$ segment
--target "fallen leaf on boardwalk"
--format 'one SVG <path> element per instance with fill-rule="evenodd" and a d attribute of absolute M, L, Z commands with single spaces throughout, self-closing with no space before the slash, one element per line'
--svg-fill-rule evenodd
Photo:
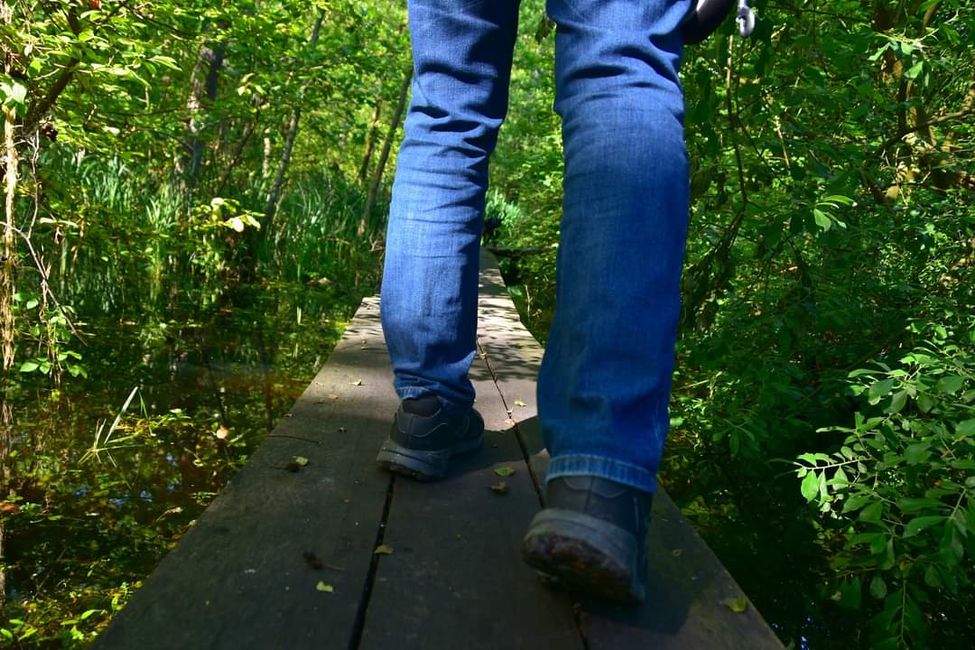
<path fill-rule="evenodd" d="M 300 456 L 294 456 L 292 461 L 300 467 L 306 466 L 309 462 L 307 458 Z"/>
<path fill-rule="evenodd" d="M 344 427 L 338 427 L 337 432 L 342 433 L 344 433 L 348 430 Z"/>
<path fill-rule="evenodd" d="M 732 611 L 736 613 L 742 613 L 746 611 L 748 604 L 747 598 L 744 596 L 740 596 L 736 597 L 730 597 L 721 601 L 721 604 L 725 606 Z"/>
<path fill-rule="evenodd" d="M 514 420 L 510 418 L 507 418 L 504 422 L 505 426 L 513 426 L 516 424 Z"/>
<path fill-rule="evenodd" d="M 374 554 L 381 555 L 390 555 L 394 553 L 394 549 L 390 546 L 385 544 L 381 544 L 374 550 Z"/>
<path fill-rule="evenodd" d="M 503 477 L 507 477 L 513 475 L 516 471 L 514 469 L 508 466 L 501 466 L 494 469 L 494 473 L 499 476 Z"/>
<path fill-rule="evenodd" d="M 681 556 L 684 550 L 680 549 L 673 549 L 671 553 L 673 557 L 677 558 Z"/>
<path fill-rule="evenodd" d="M 362 380 L 360 379 L 357 380 L 352 382 L 350 382 L 352 386 L 362 386 L 363 384 Z"/>
<path fill-rule="evenodd" d="M 327 397 L 327 399 L 331 400 L 335 400 L 339 399 L 339 395 L 335 394 L 329 394 Z"/>
<path fill-rule="evenodd" d="M 517 406 L 522 407 L 526 407 L 527 405 L 523 400 L 517 399 L 516 399 L 514 403 Z"/>
<path fill-rule="evenodd" d="M 502 495 L 507 494 L 508 490 L 508 487 L 505 481 L 501 481 L 498 483 L 490 486 L 490 490 L 497 494 Z"/>
<path fill-rule="evenodd" d="M 333 593 L 334 589 L 332 585 L 327 584 L 322 581 L 319 581 L 316 586 L 316 590 L 322 592 L 329 593 Z"/>

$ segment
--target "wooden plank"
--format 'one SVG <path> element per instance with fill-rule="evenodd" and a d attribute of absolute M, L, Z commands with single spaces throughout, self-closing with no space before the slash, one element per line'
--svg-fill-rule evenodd
<path fill-rule="evenodd" d="M 173 552 L 169 554 L 94 645 L 99 648 L 273 648 L 348 647 L 391 478 L 375 468 L 374 453 L 385 436 L 396 404 L 378 318 L 378 300 L 365 300 L 356 317 L 324 368 L 239 474 L 205 512 Z M 303 556 L 307 551 L 339 569 L 312 569 Z M 298 454 L 311 462 L 295 474 L 282 468 Z M 333 594 L 316 590 L 319 580 L 334 587 Z"/>
<path fill-rule="evenodd" d="M 647 602 L 639 608 L 622 608 L 586 601 L 579 608 L 581 629 L 590 650 L 650 647 L 664 649 L 690 648 L 727 649 L 735 648 L 760 649 L 783 648 L 781 643 L 720 562 L 661 488 L 656 496 L 648 539 L 649 573 Z M 520 321 L 504 289 L 495 263 L 488 255 L 481 259 L 487 286 L 482 288 L 483 301 L 488 302 L 495 318 L 505 325 L 479 339 L 504 400 L 513 411 L 517 434 L 530 457 L 534 477 L 543 478 L 548 461 L 539 428 L 534 398 L 535 381 L 543 350 Z M 744 599 L 746 610 L 737 614 L 729 606 L 737 599 Z"/>
<path fill-rule="evenodd" d="M 472 650 L 504 648 L 583 648 L 569 599 L 543 587 L 520 558 L 520 540 L 540 503 L 508 414 L 485 363 L 479 360 L 471 371 L 477 394 L 477 406 L 486 422 L 485 448 L 455 464 L 445 480 L 435 483 L 419 483 L 397 477 L 384 540 L 395 552 L 381 558 L 369 608 L 361 647 L 367 650 L 462 647 Z M 508 490 L 505 494 L 495 494 L 490 488 L 504 480 Z M 503 479 L 493 469 L 505 467 L 516 471 Z M 480 332 L 493 326 L 481 316 Z"/>
<path fill-rule="evenodd" d="M 652 647 L 664 650 L 689 648 L 766 650 L 783 649 L 782 644 L 731 576 L 665 492 L 661 489 L 655 498 L 648 541 L 649 564 L 648 601 L 641 607 L 630 611 L 614 610 L 595 603 L 586 603 L 582 608 L 591 614 L 582 616 L 582 626 L 591 650 L 645 647 Z M 732 611 L 745 606 L 744 612 Z"/>

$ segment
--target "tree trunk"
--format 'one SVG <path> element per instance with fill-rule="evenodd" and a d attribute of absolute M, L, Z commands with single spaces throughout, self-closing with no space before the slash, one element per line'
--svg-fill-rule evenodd
<path fill-rule="evenodd" d="M 359 237 L 364 236 L 368 228 L 375 205 L 387 162 L 390 154 L 393 142 L 405 109 L 413 72 L 410 66 L 404 76 L 397 106 L 388 128 L 376 170 L 373 177 L 357 231 Z"/>
<path fill-rule="evenodd" d="M 364 184 L 366 180 L 374 151 L 379 129 L 379 121 L 381 116 L 382 98 L 378 98 L 376 102 L 373 116 L 369 126 L 369 131 L 367 135 L 366 149 L 359 169 L 358 176 L 359 182 Z"/>
<path fill-rule="evenodd" d="M 205 96 L 208 106 L 212 106 L 216 101 L 219 78 L 225 55 L 225 46 L 220 44 L 215 47 L 201 46 L 199 59 L 191 75 L 191 84 L 190 95 L 187 101 L 187 110 L 190 115 L 187 131 L 189 141 L 187 158 L 182 175 L 183 188 L 188 203 L 192 203 L 193 194 L 198 186 L 206 142 L 202 136 L 205 126 L 203 116 Z M 206 77 L 202 78 L 204 66 L 207 70 Z"/>
<path fill-rule="evenodd" d="M 273 184 L 269 193 L 264 212 L 265 218 L 262 228 L 263 238 L 270 229 L 280 198 L 289 165 L 294 144 L 297 135 L 301 114 L 301 106 L 294 108 L 293 114 L 289 122 L 283 150 Z M 317 44 L 325 15 L 325 9 L 320 9 L 309 43 L 312 47 Z"/>
<path fill-rule="evenodd" d="M 3 113 L 4 121 L 4 143 L 3 148 L 5 164 L 4 201 L 4 224 L 2 240 L 0 247 L 0 346 L 2 350 L 2 374 L 0 390 L 0 499 L 6 499 L 8 490 L 10 473 L 7 465 L 11 442 L 12 412 L 6 396 L 9 386 L 10 376 L 14 363 L 14 333 L 15 323 L 12 307 L 16 259 L 15 242 L 15 203 L 18 180 L 18 153 L 15 140 L 16 118 L 12 110 L 5 109 Z M 0 611 L 5 603 L 5 573 L 3 569 L 3 553 L 4 531 L 0 521 Z M 0 11 L 6 10 L 5 5 Z"/>

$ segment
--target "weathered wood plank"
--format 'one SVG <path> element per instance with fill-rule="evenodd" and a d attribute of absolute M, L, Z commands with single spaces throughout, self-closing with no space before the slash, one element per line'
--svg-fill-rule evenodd
<path fill-rule="evenodd" d="M 391 479 L 375 469 L 374 454 L 389 428 L 389 419 L 396 402 L 378 320 L 378 300 L 365 302 L 329 361 L 290 411 L 255 453 L 246 467 L 225 489 L 96 642 L 97 648 L 341 648 L 348 644 L 371 559 L 373 544 Z M 339 569 L 311 569 L 303 556 L 307 551 Z M 311 461 L 296 474 L 282 469 L 297 454 Z M 319 580 L 333 586 L 333 594 L 315 590 Z"/>
<path fill-rule="evenodd" d="M 782 648 L 780 642 L 745 595 L 661 487 L 655 500 L 648 542 L 650 570 L 647 601 L 642 607 L 625 609 L 592 602 L 582 602 L 580 624 L 588 646 L 591 650 L 650 647 L 664 649 L 693 648 L 724 649 L 749 649 Z M 539 430 L 534 399 L 535 379 L 543 350 L 520 321 L 504 289 L 493 260 L 486 255 L 482 260 L 484 284 L 482 288 L 482 303 L 488 303 L 495 319 L 504 320 L 504 326 L 490 331 L 479 339 L 504 400 L 509 405 L 525 403 L 512 409 L 517 433 L 530 456 L 534 476 L 543 479 L 548 460 Z M 735 613 L 727 604 L 744 597 L 748 605 L 744 612 Z"/>
<path fill-rule="evenodd" d="M 456 464 L 445 481 L 429 484 L 396 478 L 392 506 L 386 528 L 385 542 L 394 548 L 394 554 L 382 557 L 374 586 L 361 647 L 367 650 L 464 647 L 469 649 L 524 648 L 583 648 L 570 603 L 565 596 L 546 589 L 535 579 L 534 572 L 520 561 L 519 548 L 524 531 L 540 504 L 512 426 L 512 422 L 485 363 L 479 360 L 471 371 L 477 394 L 477 407 L 486 420 L 485 448 Z M 496 326 L 482 316 L 479 326 L 482 333 Z M 490 487 L 505 481 L 506 494 L 493 493 Z M 516 473 L 500 478 L 495 468 L 511 468 Z"/>

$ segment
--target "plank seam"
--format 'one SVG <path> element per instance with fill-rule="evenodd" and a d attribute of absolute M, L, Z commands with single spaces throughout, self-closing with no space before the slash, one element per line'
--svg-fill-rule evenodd
<path fill-rule="evenodd" d="M 529 450 L 517 422 L 514 422 L 513 430 L 531 479 L 534 488 L 541 507 L 545 507 L 543 492 L 539 478 L 535 472 L 532 464 Z M 513 411 L 506 401 L 505 396 L 499 384 L 499 378 L 492 364 L 490 357 L 484 348 L 478 340 L 477 345 L 481 353 L 482 358 L 492 378 L 492 381 L 502 401 L 503 406 L 510 416 Z"/>
<path fill-rule="evenodd" d="M 375 551 L 384 541 L 386 526 L 388 521 L 394 494 L 395 477 L 390 475 L 381 517 L 377 529 L 374 545 L 370 551 L 372 554 L 369 568 L 367 572 L 352 628 L 351 634 L 347 650 L 358 650 L 362 639 L 370 600 L 372 595 L 373 589 L 381 558 Z"/>
<path fill-rule="evenodd" d="M 538 499 L 540 507 L 545 508 L 543 492 L 540 481 L 532 463 L 529 450 L 517 422 L 515 422 L 513 428 L 516 438 Z M 499 379 L 488 354 L 478 340 L 477 344 L 482 354 L 482 358 L 492 377 L 492 381 L 506 409 L 510 415 L 512 412 L 509 407 L 499 384 Z M 583 650 L 590 650 L 590 645 L 583 624 L 583 613 L 578 607 L 572 606 L 572 616 L 578 636 L 582 645 Z"/>

